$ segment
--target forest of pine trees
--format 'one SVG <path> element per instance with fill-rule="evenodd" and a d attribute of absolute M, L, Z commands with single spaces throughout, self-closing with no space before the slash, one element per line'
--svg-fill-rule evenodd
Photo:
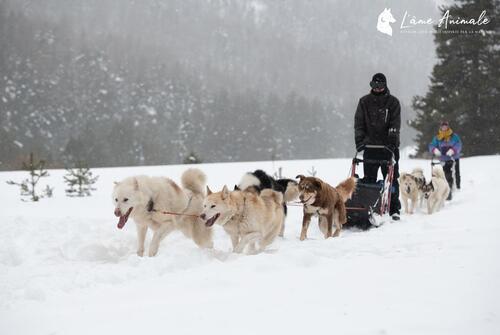
<path fill-rule="evenodd" d="M 367 92 L 371 74 L 385 68 L 391 70 L 389 86 L 402 103 L 402 116 L 417 132 L 418 154 L 423 154 L 440 121 L 447 120 L 464 141 L 464 155 L 499 153 L 498 114 L 500 78 L 498 0 L 460 0 L 444 8 L 453 16 L 478 17 L 484 9 L 493 20 L 486 26 L 460 26 L 469 34 L 435 32 L 437 60 L 427 93 L 419 95 L 417 87 L 424 89 L 423 66 L 433 57 L 416 52 L 425 42 L 422 36 L 388 40 L 376 33 L 371 21 L 359 22 L 349 16 L 346 22 L 333 21 L 331 12 L 348 12 L 366 7 L 376 13 L 380 9 L 375 5 L 345 4 L 323 0 L 306 5 L 299 0 L 292 0 L 285 5 L 266 0 L 266 16 L 246 2 L 222 3 L 172 0 L 168 2 L 154 1 L 148 4 L 110 0 L 79 3 L 51 0 L 44 5 L 27 0 L 0 0 L 0 170 L 19 169 L 31 151 L 47 159 L 47 167 L 66 167 L 77 161 L 85 161 L 90 167 L 182 163 L 193 155 L 202 162 L 311 158 L 349 156 L 353 150 L 352 118 L 358 98 Z M 412 134 L 407 128 L 401 131 L 403 145 L 409 145 Z M 428 14 L 433 1 L 421 1 L 422 10 Z M 408 106 L 411 95 L 416 117 Z M 315 24 L 303 25 L 314 17 Z"/>
<path fill-rule="evenodd" d="M 90 167 L 182 163 L 193 153 L 202 162 L 340 157 L 351 156 L 354 149 L 352 119 L 358 99 L 369 91 L 369 81 L 374 72 L 387 71 L 391 90 L 402 101 L 404 120 L 412 119 L 414 115 L 409 105 L 412 95 L 424 92 L 428 77 L 419 75 L 432 67 L 433 53 L 421 58 L 416 51 L 432 46 L 431 37 L 422 35 L 390 40 L 378 33 L 374 26 L 380 7 L 377 3 L 322 0 L 311 2 L 292 0 L 281 2 L 269 0 L 250 1 L 158 0 L 145 1 L 115 0 L 66 1 L 0 0 L 0 170 L 18 169 L 31 151 L 47 159 L 48 167 L 66 167 L 76 161 L 86 161 Z M 409 0 L 402 0 L 401 6 L 422 14 L 435 13 L 435 0 L 422 0 L 417 6 Z M 404 145 L 410 145 L 413 135 L 406 125 L 401 137 Z M 372 20 L 358 20 L 357 12 L 373 13 Z M 407 76 L 415 78 L 409 86 L 406 80 Z"/>
<path fill-rule="evenodd" d="M 446 33 L 446 28 L 436 26 L 435 39 L 437 50 L 438 62 L 433 69 L 430 88 L 425 96 L 418 96 L 414 98 L 413 106 L 417 112 L 417 118 L 410 124 L 418 131 L 417 140 L 419 154 L 425 153 L 429 143 L 437 131 L 441 121 L 449 121 L 451 127 L 461 138 L 464 144 L 462 153 L 467 156 L 476 155 L 500 154 L 500 25 L 498 21 L 500 10 L 500 2 L 496 0 L 459 0 L 456 4 L 442 8 L 443 15 L 448 9 L 452 17 L 471 18 L 478 18 L 483 10 L 492 21 L 485 25 L 471 25 L 449 26 L 447 30 L 455 30 L 459 29 L 468 32 L 456 33 Z"/>
<path fill-rule="evenodd" d="M 345 133 L 339 123 L 340 117 L 332 103 L 302 96 L 294 92 L 283 95 L 256 89 L 229 90 L 223 87 L 208 86 L 201 78 L 202 74 L 191 71 L 190 67 L 169 59 L 168 56 L 144 52 L 144 41 L 137 41 L 138 48 L 120 52 L 131 43 L 104 34 L 90 37 L 76 30 L 68 20 L 46 21 L 29 18 L 21 11 L 8 11 L 5 1 L 0 0 L 0 93 L 0 140 L 3 146 L 0 158 L 0 169 L 18 169 L 31 150 L 46 158 L 49 167 L 65 167 L 76 161 L 84 161 L 91 167 L 183 163 L 190 154 L 194 154 L 203 162 L 325 157 L 335 156 L 340 148 L 333 146 Z M 308 114 L 307 125 L 298 122 Z M 327 135 L 328 141 L 321 140 Z"/>

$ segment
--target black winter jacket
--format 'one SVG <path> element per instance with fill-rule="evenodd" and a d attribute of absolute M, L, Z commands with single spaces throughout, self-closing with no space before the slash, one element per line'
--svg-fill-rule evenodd
<path fill-rule="evenodd" d="M 401 108 L 398 99 L 390 94 L 387 88 L 385 93 L 381 95 L 376 95 L 372 93 L 362 97 L 359 101 L 355 115 L 355 121 L 354 123 L 356 148 L 368 144 L 394 146 L 395 148 L 399 147 L 400 142 Z"/>

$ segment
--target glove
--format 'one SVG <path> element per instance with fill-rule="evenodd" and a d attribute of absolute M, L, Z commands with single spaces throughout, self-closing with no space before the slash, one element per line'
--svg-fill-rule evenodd
<path fill-rule="evenodd" d="M 358 152 L 360 152 L 364 150 L 365 148 L 365 144 L 366 143 L 362 142 L 358 144 L 357 143 L 356 150 Z"/>
<path fill-rule="evenodd" d="M 438 148 L 434 148 L 433 150 L 433 154 L 438 157 L 441 156 L 441 152 Z"/>
<path fill-rule="evenodd" d="M 453 156 L 455 152 L 454 151 L 454 150 L 450 148 L 446 153 L 446 155 L 451 157 L 452 156 Z"/>
<path fill-rule="evenodd" d="M 359 152 L 364 150 L 365 148 L 365 146 L 367 141 L 366 139 L 362 139 L 364 140 L 356 141 L 356 151 Z"/>

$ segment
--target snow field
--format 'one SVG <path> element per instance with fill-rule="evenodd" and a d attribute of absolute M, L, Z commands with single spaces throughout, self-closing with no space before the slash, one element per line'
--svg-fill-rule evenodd
<path fill-rule="evenodd" d="M 253 256 L 232 254 L 228 236 L 216 226 L 215 250 L 201 250 L 179 233 L 173 233 L 162 242 L 156 258 L 140 258 L 135 255 L 136 240 L 134 223 L 130 220 L 122 231 L 117 229 L 111 199 L 112 182 L 134 174 L 164 175 L 178 181 L 186 166 L 116 168 L 94 169 L 99 178 L 96 194 L 89 198 L 65 198 L 61 170 L 50 171 L 49 184 L 55 187 L 54 198 L 34 203 L 20 202 L 16 188 L 5 184 L 8 179 L 21 180 L 23 172 L 0 173 L 0 221 L 3 227 L 0 236 L 0 334 L 132 334 L 146 331 L 181 334 L 207 333 L 228 334 L 283 333 L 360 334 L 496 334 L 500 329 L 500 292 L 498 288 L 500 247 L 497 191 L 500 186 L 500 157 L 473 157 L 461 161 L 463 188 L 443 210 L 429 217 L 423 209 L 413 216 L 402 215 L 402 220 L 366 232 L 344 231 L 340 238 L 323 240 L 314 221 L 309 230 L 310 239 L 300 243 L 301 207 L 289 207 L 284 240 L 279 238 L 263 253 Z M 315 167 L 319 177 L 335 185 L 348 176 L 350 159 L 306 161 L 262 162 L 198 165 L 207 175 L 211 190 L 236 184 L 243 173 L 259 168 L 272 172 L 282 165 L 284 176 L 291 177 Z M 401 160 L 400 171 L 408 171 L 420 165 L 430 175 L 430 162 L 419 160 Z"/>

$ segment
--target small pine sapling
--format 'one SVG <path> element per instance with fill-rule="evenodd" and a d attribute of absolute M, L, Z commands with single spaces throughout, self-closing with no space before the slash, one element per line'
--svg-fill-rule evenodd
<path fill-rule="evenodd" d="M 75 169 L 66 169 L 67 173 L 64 177 L 64 180 L 68 187 L 65 191 L 67 196 L 72 197 L 78 197 L 91 196 L 91 191 L 97 190 L 93 186 L 96 182 L 98 180 L 98 176 L 93 176 L 93 174 L 88 167 L 84 162 L 78 161 Z"/>
<path fill-rule="evenodd" d="M 193 151 L 191 151 L 185 158 L 183 161 L 183 164 L 198 164 L 202 163 L 202 159 Z"/>
<path fill-rule="evenodd" d="M 38 195 L 36 191 L 36 187 L 40 179 L 41 178 L 49 176 L 48 172 L 45 168 L 46 161 L 42 160 L 36 161 L 33 153 L 30 153 L 29 160 L 28 162 L 23 162 L 22 165 L 23 170 L 28 171 L 30 176 L 26 179 L 21 182 L 15 182 L 11 180 L 7 181 L 7 184 L 11 185 L 15 185 L 20 186 L 21 196 L 26 198 L 20 200 L 25 201 L 31 201 L 35 202 L 39 200 L 44 197 L 52 197 L 53 193 L 53 189 L 48 184 L 44 190 L 43 195 Z"/>
<path fill-rule="evenodd" d="M 276 179 L 283 179 L 282 174 L 282 167 L 280 167 L 279 166 L 278 171 L 275 172 L 273 176 Z"/>
<path fill-rule="evenodd" d="M 315 177 L 317 173 L 317 172 L 314 166 L 312 166 L 312 169 L 307 171 L 309 174 L 310 175 L 313 177 Z"/>

